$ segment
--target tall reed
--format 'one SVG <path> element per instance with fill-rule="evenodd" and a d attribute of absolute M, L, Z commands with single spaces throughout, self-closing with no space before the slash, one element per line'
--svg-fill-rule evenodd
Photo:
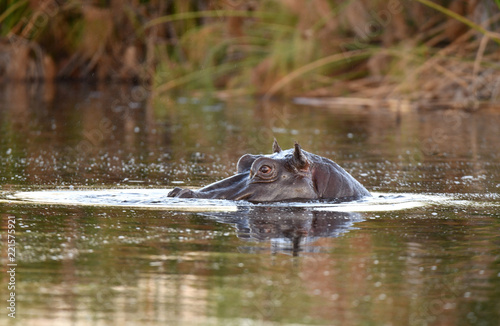
<path fill-rule="evenodd" d="M 266 0 L 256 1 L 200 0 L 139 1 L 118 5 L 114 2 L 101 2 L 41 0 L 6 0 L 0 4 L 0 37 L 12 47 L 28 45 L 26 59 L 43 64 L 42 74 L 49 70 L 52 60 L 55 78 L 90 78 L 98 80 L 125 80 L 151 83 L 158 93 L 179 90 L 218 92 L 222 95 L 259 94 L 269 98 L 273 96 L 340 96 L 385 98 L 432 99 L 440 98 L 455 99 L 466 98 L 493 99 L 498 93 L 490 81 L 500 74 L 498 45 L 500 34 L 496 32 L 500 17 L 500 1 L 424 0 L 411 1 L 397 0 L 379 1 L 357 0 Z M 9 59 L 0 62 L 0 71 L 8 71 Z M 19 70 L 28 69 L 34 64 L 27 64 Z M 9 46 L 0 48 L 10 54 Z"/>

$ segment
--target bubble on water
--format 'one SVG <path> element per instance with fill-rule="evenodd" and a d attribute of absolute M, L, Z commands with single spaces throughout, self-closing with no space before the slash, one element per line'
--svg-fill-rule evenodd
<path fill-rule="evenodd" d="M 217 103 L 219 104 L 211 105 L 204 105 L 202 108 L 203 111 L 208 112 L 217 112 L 222 110 L 224 106 L 222 103 Z"/>
<path fill-rule="evenodd" d="M 451 302 L 447 303 L 443 306 L 443 309 L 448 310 L 453 309 L 457 306 L 456 305 L 455 303 L 449 303 Z"/>
<path fill-rule="evenodd" d="M 468 319 L 473 323 L 475 323 L 477 321 L 477 317 L 474 312 L 472 312 L 472 311 L 467 314 L 467 319 Z"/>
<path fill-rule="evenodd" d="M 186 97 L 178 97 L 177 99 L 177 103 L 180 104 L 187 104 L 189 99 Z"/>
<path fill-rule="evenodd" d="M 128 106 L 132 109 L 135 109 L 140 108 L 141 104 L 137 102 L 129 102 Z"/>

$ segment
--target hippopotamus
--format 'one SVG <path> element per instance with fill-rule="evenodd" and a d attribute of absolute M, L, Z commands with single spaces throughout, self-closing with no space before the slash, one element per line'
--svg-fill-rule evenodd
<path fill-rule="evenodd" d="M 273 154 L 265 155 L 257 155 L 247 154 L 242 156 L 237 163 L 237 174 L 197 190 L 184 189 L 177 187 L 168 193 L 168 197 L 243 200 L 256 203 L 263 202 L 289 201 L 322 200 L 348 201 L 371 195 L 366 188 L 335 162 L 329 159 L 307 152 L 296 142 L 293 149 L 282 150 L 275 138 L 273 145 Z"/>

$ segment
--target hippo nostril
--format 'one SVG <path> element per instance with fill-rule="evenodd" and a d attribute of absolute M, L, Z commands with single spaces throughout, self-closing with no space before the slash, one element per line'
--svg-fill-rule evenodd
<path fill-rule="evenodd" d="M 167 194 L 167 197 L 174 197 L 178 195 L 182 190 L 183 189 L 179 187 L 175 187 L 174 189 Z"/>

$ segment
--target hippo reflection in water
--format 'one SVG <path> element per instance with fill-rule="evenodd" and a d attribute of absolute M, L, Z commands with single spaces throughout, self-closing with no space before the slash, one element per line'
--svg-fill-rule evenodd
<path fill-rule="evenodd" d="M 168 195 L 169 197 L 244 200 L 252 202 L 263 202 L 299 200 L 312 200 L 321 199 L 345 201 L 357 199 L 366 196 L 370 196 L 369 192 L 347 172 L 336 163 L 326 158 L 302 150 L 299 144 L 295 143 L 294 149 L 282 150 L 275 139 L 273 146 L 273 154 L 267 155 L 255 155 L 247 154 L 241 157 L 237 164 L 237 173 L 233 176 L 207 186 L 195 191 L 176 187 Z"/>
<path fill-rule="evenodd" d="M 219 222 L 233 225 L 236 229 L 238 237 L 243 240 L 257 241 L 271 244 L 270 248 L 273 253 L 290 253 L 295 256 L 302 252 L 317 252 L 321 250 L 322 243 L 317 243 L 318 239 L 339 237 L 355 228 L 355 224 L 366 220 L 365 214 L 351 212 L 338 212 L 316 206 L 293 207 L 266 205 L 264 206 L 242 207 L 235 212 L 214 212 L 200 213 L 200 215 L 213 219 Z M 238 249 L 243 252 L 265 249 L 263 247 L 252 245 L 248 246 L 244 245 Z"/>

